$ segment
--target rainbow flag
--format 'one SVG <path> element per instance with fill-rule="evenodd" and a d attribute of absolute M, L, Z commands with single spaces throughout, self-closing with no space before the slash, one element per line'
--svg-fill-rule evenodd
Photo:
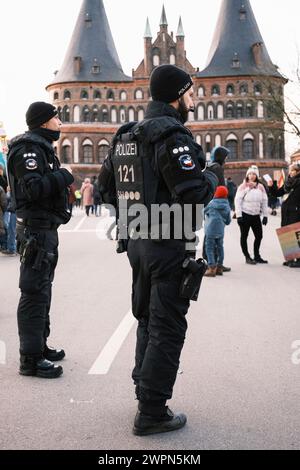
<path fill-rule="evenodd" d="M 298 223 L 286 226 L 276 230 L 281 247 L 286 261 L 290 261 L 300 257 L 300 221 Z"/>

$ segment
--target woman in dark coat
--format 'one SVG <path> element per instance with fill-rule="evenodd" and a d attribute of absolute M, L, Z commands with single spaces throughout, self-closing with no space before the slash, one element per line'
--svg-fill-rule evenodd
<path fill-rule="evenodd" d="M 290 165 L 289 172 L 289 176 L 285 184 L 282 188 L 278 188 L 276 182 L 272 182 L 268 183 L 270 194 L 275 197 L 283 197 L 282 210 L 282 216 L 281 225 L 282 227 L 300 222 L 300 163 Z M 293 267 L 300 267 L 300 258 L 299 260 L 283 263 L 286 265 Z"/>

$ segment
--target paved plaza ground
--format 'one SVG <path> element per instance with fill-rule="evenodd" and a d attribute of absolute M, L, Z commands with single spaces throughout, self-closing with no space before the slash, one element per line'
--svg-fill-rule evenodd
<path fill-rule="evenodd" d="M 135 324 L 130 314 L 131 284 L 131 272 L 126 255 L 116 255 L 114 241 L 100 241 L 96 235 L 96 225 L 104 221 L 91 216 L 88 220 L 78 209 L 69 225 L 60 230 L 60 258 L 53 290 L 51 345 L 64 347 L 68 357 L 63 361 L 64 375 L 59 379 L 50 381 L 18 376 L 18 339 L 16 325 L 16 310 L 19 296 L 18 285 L 19 259 L 0 255 L 0 414 L 0 449 L 160 449 L 188 450 L 196 449 L 300 449 L 300 364 L 297 366 L 296 341 L 300 339 L 300 311 L 299 292 L 300 270 L 282 267 L 282 255 L 275 231 L 280 224 L 280 216 L 272 217 L 265 231 L 261 255 L 269 260 L 269 265 L 247 266 L 239 248 L 239 231 L 235 220 L 228 229 L 226 235 L 226 265 L 232 266 L 232 272 L 216 279 L 205 279 L 199 301 L 193 304 L 188 314 L 189 328 L 171 408 L 188 414 L 188 425 L 183 429 L 173 433 L 141 438 L 134 437 L 131 432 L 137 405 L 130 376 L 134 358 Z"/>

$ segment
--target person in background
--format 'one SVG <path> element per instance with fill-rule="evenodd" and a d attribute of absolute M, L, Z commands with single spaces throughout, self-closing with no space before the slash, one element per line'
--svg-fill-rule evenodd
<path fill-rule="evenodd" d="M 94 209 L 94 213 L 96 217 L 102 216 L 101 215 L 101 209 L 102 199 L 99 188 L 98 182 L 96 177 L 94 177 L 92 182 L 93 186 L 93 195 Z"/>
<path fill-rule="evenodd" d="M 281 225 L 282 227 L 286 226 L 300 222 L 300 163 L 295 163 L 297 164 L 292 164 L 289 168 L 289 175 L 287 180 L 282 188 L 278 188 L 277 183 L 273 181 L 268 182 L 269 190 L 270 194 L 276 197 L 283 197 L 282 208 L 282 214 Z M 295 259 L 295 260 L 284 262 L 284 265 L 293 268 L 300 268 L 300 259 Z"/>
<path fill-rule="evenodd" d="M 69 210 L 72 217 L 74 215 L 72 214 L 74 205 L 76 202 L 75 187 L 75 183 L 71 183 L 73 184 L 69 187 Z"/>
<path fill-rule="evenodd" d="M 4 174 L 4 167 L 2 163 L 0 163 L 0 187 L 2 187 L 3 188 L 5 193 L 7 192 L 8 182 L 6 176 Z"/>
<path fill-rule="evenodd" d="M 226 186 L 228 190 L 228 200 L 230 207 L 233 212 L 235 211 L 235 206 L 234 202 L 237 190 L 237 186 L 236 185 L 233 181 L 231 177 L 228 177 L 227 181 Z"/>
<path fill-rule="evenodd" d="M 93 205 L 93 186 L 91 182 L 90 178 L 86 178 L 81 188 L 81 192 L 83 203 L 83 207 L 84 205 L 86 212 L 86 214 L 89 218 L 90 210 L 92 209 Z"/>
<path fill-rule="evenodd" d="M 6 248 L 6 232 L 4 224 L 4 213 L 6 212 L 7 206 L 7 201 L 5 192 L 2 186 L 0 186 L 0 251 L 3 252 Z"/>
<path fill-rule="evenodd" d="M 259 169 L 255 166 L 253 166 L 248 169 L 245 181 L 239 187 L 236 195 L 235 202 L 237 220 L 241 233 L 241 247 L 246 260 L 246 263 L 251 265 L 262 264 L 266 264 L 269 263 L 260 256 L 260 248 L 263 237 L 263 233 L 262 224 L 267 226 L 268 220 L 268 199 L 266 191 L 264 187 L 259 181 Z M 248 249 L 247 241 L 250 229 L 251 228 L 255 236 L 254 247 L 254 259 L 251 258 Z M 261 222 L 261 216 L 263 216 L 263 220 Z"/>
<path fill-rule="evenodd" d="M 219 186 L 216 191 L 214 198 L 204 209 L 205 220 L 204 225 L 205 235 L 206 251 L 208 259 L 208 265 L 209 267 L 205 275 L 207 277 L 215 277 L 216 275 L 223 276 L 223 271 L 222 267 L 224 259 L 224 233 L 225 225 L 229 225 L 231 221 L 231 212 L 228 200 L 228 189 L 224 186 Z"/>
<path fill-rule="evenodd" d="M 6 229 L 7 233 L 7 242 L 6 244 L 7 248 L 2 253 L 9 256 L 16 256 L 16 215 L 14 206 L 11 197 L 11 191 L 8 185 L 7 192 L 7 211 L 4 216 Z"/>
<path fill-rule="evenodd" d="M 217 176 L 219 186 L 225 186 L 224 167 L 226 160 L 231 152 L 226 147 L 218 146 L 214 147 L 211 153 L 210 162 L 208 165 L 208 169 Z"/>
<path fill-rule="evenodd" d="M 78 188 L 75 192 L 76 202 L 76 207 L 79 208 L 81 207 L 81 200 L 82 198 L 81 193 L 79 189 Z"/>

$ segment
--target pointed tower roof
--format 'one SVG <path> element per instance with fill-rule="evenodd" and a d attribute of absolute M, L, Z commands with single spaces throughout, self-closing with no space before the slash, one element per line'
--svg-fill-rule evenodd
<path fill-rule="evenodd" d="M 272 63 L 258 26 L 249 0 L 222 0 L 221 9 L 208 59 L 206 68 L 197 75 L 201 77 L 240 76 L 247 75 L 267 75 L 281 77 L 276 66 Z"/>
<path fill-rule="evenodd" d="M 163 5 L 161 18 L 160 21 L 160 26 L 168 26 L 168 22 L 167 19 L 164 5 Z"/>
<path fill-rule="evenodd" d="M 131 81 L 132 79 L 124 74 L 116 49 L 104 7 L 103 0 L 83 0 L 82 5 L 69 47 L 62 66 L 55 78 L 54 83 L 76 82 L 80 81 L 87 82 L 111 82 Z"/>
<path fill-rule="evenodd" d="M 176 36 L 179 37 L 185 37 L 185 35 L 183 27 L 182 20 L 181 16 L 180 15 L 179 21 L 178 28 Z"/>
<path fill-rule="evenodd" d="M 147 16 L 146 26 L 144 36 L 145 40 L 147 38 L 152 38 L 151 28 L 150 27 L 149 19 Z"/>

